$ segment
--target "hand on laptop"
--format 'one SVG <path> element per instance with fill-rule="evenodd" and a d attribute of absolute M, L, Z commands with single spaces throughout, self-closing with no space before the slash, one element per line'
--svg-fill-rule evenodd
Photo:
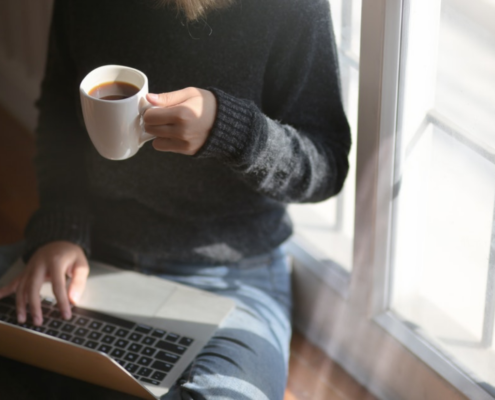
<path fill-rule="evenodd" d="M 40 292 L 42 284 L 47 281 L 51 281 L 53 292 L 57 300 L 63 318 L 68 319 L 72 316 L 69 302 L 76 303 L 84 290 L 89 270 L 89 266 L 85 255 L 80 246 L 66 241 L 55 241 L 47 244 L 39 248 L 30 259 L 22 273 L 6 286 L 0 289 L 0 298 L 16 293 L 18 322 L 23 324 L 26 320 L 26 307 L 29 306 L 34 325 L 41 325 L 43 320 L 41 307 Z M 67 290 L 66 283 L 66 277 L 72 278 Z"/>

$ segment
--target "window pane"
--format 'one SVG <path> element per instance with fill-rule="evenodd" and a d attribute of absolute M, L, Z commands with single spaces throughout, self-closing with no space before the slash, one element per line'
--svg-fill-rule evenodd
<path fill-rule="evenodd" d="M 350 162 L 351 166 L 347 181 L 340 195 L 332 199 L 318 204 L 304 205 L 290 205 L 290 212 L 295 224 L 295 231 L 300 236 L 325 259 L 331 260 L 333 265 L 337 265 L 350 272 L 352 266 L 352 254 L 354 230 L 355 162 L 355 146 L 351 147 Z M 339 54 L 340 67 L 344 105 L 351 127 L 353 143 L 356 143 L 358 93 L 360 32 L 361 16 L 361 0 L 330 0 L 331 11 Z"/>
<path fill-rule="evenodd" d="M 396 186 L 397 199 L 394 209 L 394 246 L 392 288 L 392 309 L 409 323 L 410 327 L 426 337 L 485 388 L 495 394 L 495 351 L 493 347 L 493 316 L 495 312 L 495 180 L 495 26 L 495 0 L 429 0 L 428 4 L 409 0 L 406 4 L 403 51 L 401 58 L 403 77 L 400 94 Z"/>

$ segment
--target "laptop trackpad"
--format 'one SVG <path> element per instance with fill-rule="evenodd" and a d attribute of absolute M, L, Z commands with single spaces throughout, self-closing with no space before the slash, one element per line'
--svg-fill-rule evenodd
<path fill-rule="evenodd" d="M 81 307 L 119 315 L 123 317 L 152 317 L 175 291 L 175 285 L 164 280 L 157 281 L 150 276 L 120 269 L 95 262 L 90 262 L 90 273 L 84 293 L 77 305 Z M 51 291 L 51 285 L 44 285 L 41 295 L 54 297 Z"/>

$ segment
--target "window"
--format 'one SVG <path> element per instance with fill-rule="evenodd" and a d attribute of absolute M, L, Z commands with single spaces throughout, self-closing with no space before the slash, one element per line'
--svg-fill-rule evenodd
<path fill-rule="evenodd" d="M 362 2 L 359 66 L 359 95 L 357 111 L 357 138 L 355 142 L 355 196 L 351 199 L 344 194 L 341 207 L 354 213 L 353 244 L 345 296 L 310 265 L 310 258 L 294 251 L 295 325 L 381 399 L 495 399 L 495 357 L 493 346 L 495 309 L 495 95 L 495 0 L 375 0 Z M 311 243 L 302 250 L 312 254 L 314 246 L 327 253 L 327 257 L 314 257 L 322 269 L 328 259 L 340 261 L 333 252 L 340 242 L 328 234 L 317 239 L 309 229 L 299 226 L 295 229 Z M 329 208 L 325 222 L 327 227 L 335 226 L 334 208 Z M 314 220 L 323 227 L 322 218 Z"/>
<path fill-rule="evenodd" d="M 429 1 L 427 6 L 410 0 L 404 14 L 402 65 L 395 170 L 395 192 L 393 248 L 392 308 L 415 331 L 427 335 L 430 341 L 455 362 L 476 381 L 495 396 L 495 355 L 493 348 L 495 305 L 495 218 L 495 24 L 487 16 L 495 16 L 495 2 L 482 0 L 463 1 L 455 0 Z"/>

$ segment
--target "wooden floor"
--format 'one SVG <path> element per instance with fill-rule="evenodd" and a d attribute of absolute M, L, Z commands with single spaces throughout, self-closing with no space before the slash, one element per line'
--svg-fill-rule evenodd
<path fill-rule="evenodd" d="M 37 208 L 38 200 L 36 192 L 35 176 L 33 168 L 33 158 L 35 153 L 33 136 L 26 130 L 9 114 L 0 107 L 0 244 L 13 243 L 22 239 L 24 227 L 33 211 Z M 300 333 L 295 332 L 291 344 L 291 351 L 289 371 L 289 381 L 284 400 L 377 400 L 362 387 L 339 366 L 330 359 L 319 349 L 304 339 Z"/>

